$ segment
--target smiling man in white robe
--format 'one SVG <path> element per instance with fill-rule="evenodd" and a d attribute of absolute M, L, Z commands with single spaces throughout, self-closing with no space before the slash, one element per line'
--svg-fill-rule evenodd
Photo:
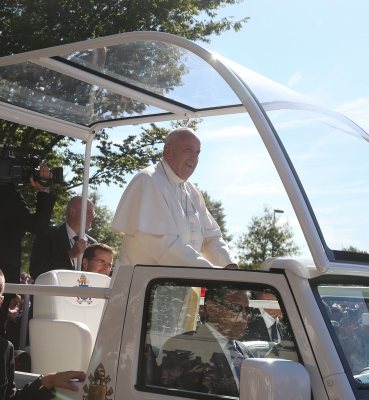
<path fill-rule="evenodd" d="M 192 129 L 186 128 L 176 128 L 168 134 L 164 147 L 162 160 L 157 164 L 141 170 L 132 180 L 123 193 L 112 223 L 112 230 L 124 233 L 119 260 L 121 264 L 171 265 L 176 266 L 207 267 L 211 268 L 215 266 L 231 269 L 238 269 L 236 261 L 225 241 L 223 240 L 219 226 L 206 208 L 202 194 L 188 179 L 196 169 L 201 149 L 201 142 Z"/>

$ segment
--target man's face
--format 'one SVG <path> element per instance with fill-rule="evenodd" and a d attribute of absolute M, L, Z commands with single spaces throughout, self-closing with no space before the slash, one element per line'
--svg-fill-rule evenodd
<path fill-rule="evenodd" d="M 89 260 L 85 258 L 82 261 L 84 271 L 93 272 L 109 276 L 112 267 L 113 261 L 113 256 L 110 252 L 99 249 L 96 249 L 94 253 L 95 253 L 93 259 Z"/>
<path fill-rule="evenodd" d="M 213 326 L 217 331 L 230 340 L 238 340 L 244 337 L 248 319 L 246 311 L 244 308 L 249 306 L 249 301 L 246 292 L 241 290 L 230 290 L 228 294 L 224 300 L 218 302 L 214 302 L 210 300 L 206 302 L 206 311 L 209 316 L 208 323 Z"/>
<path fill-rule="evenodd" d="M 270 309 L 264 308 L 264 311 L 268 313 L 269 315 L 275 319 L 281 316 L 281 310 L 279 309 Z M 277 301 L 277 299 L 273 294 L 264 292 L 261 295 L 260 299 L 263 300 L 273 301 Z"/>
<path fill-rule="evenodd" d="M 201 151 L 201 143 L 191 132 L 185 132 L 180 134 L 172 144 L 165 145 L 164 150 L 164 159 L 180 179 L 187 180 L 195 170 L 198 163 L 200 151 Z"/>
<path fill-rule="evenodd" d="M 87 204 L 86 217 L 85 231 L 89 230 L 93 221 L 95 218 L 94 206 L 92 202 L 88 200 Z M 72 215 L 75 220 L 78 224 L 80 223 L 81 213 L 81 202 L 79 202 L 79 204 L 70 211 L 72 211 Z"/>

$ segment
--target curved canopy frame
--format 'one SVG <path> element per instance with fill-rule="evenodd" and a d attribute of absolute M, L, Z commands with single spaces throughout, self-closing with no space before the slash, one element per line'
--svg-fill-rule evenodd
<path fill-rule="evenodd" d="M 91 146 L 94 136 L 100 129 L 117 126 L 248 112 L 260 135 L 272 159 L 287 192 L 303 231 L 316 266 L 322 273 L 335 266 L 329 260 L 329 252 L 313 212 L 291 162 L 267 114 L 271 110 L 294 109 L 315 110 L 341 121 L 352 130 L 353 134 L 369 141 L 369 136 L 352 122 L 339 114 L 315 105 L 302 96 L 262 76 L 180 37 L 158 32 L 132 32 L 0 58 L 0 118 L 82 140 L 87 141 L 83 193 L 83 209 L 86 205 Z M 112 55 L 108 64 L 106 56 L 108 50 Z M 81 232 L 86 224 L 81 219 Z M 85 219 L 84 209 L 81 218 Z M 341 263 L 343 269 L 347 266 Z"/>

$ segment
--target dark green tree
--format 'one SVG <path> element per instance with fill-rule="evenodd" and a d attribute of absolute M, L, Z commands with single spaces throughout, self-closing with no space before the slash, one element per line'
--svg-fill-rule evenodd
<path fill-rule="evenodd" d="M 208 210 L 213 209 L 217 209 L 217 222 L 221 230 L 222 234 L 223 237 L 226 242 L 228 242 L 232 241 L 233 235 L 230 234 L 226 228 L 226 221 L 225 219 L 226 217 L 222 203 L 220 200 L 216 201 L 211 198 L 207 191 L 203 191 L 200 189 L 205 201 L 206 206 Z"/>
<path fill-rule="evenodd" d="M 181 36 L 191 40 L 197 40 L 209 42 L 209 36 L 213 34 L 219 35 L 223 32 L 233 29 L 236 33 L 249 18 L 242 18 L 236 22 L 232 16 L 225 18 L 217 18 L 217 11 L 225 6 L 242 2 L 242 0 L 141 0 L 134 1 L 128 0 L 92 0 L 88 1 L 66 0 L 51 1 L 37 0 L 3 0 L 0 12 L 1 37 L 0 42 L 0 55 L 6 55 L 75 42 L 124 32 L 141 31 L 156 31 L 165 32 Z"/>
<path fill-rule="evenodd" d="M 94 203 L 96 216 L 92 224 L 91 228 L 88 232 L 89 235 L 96 239 L 99 243 L 103 243 L 113 247 L 116 252 L 115 260 L 119 256 L 119 252 L 120 248 L 122 242 L 123 234 L 119 233 L 114 233 L 110 228 L 114 215 L 114 213 L 106 206 L 101 204 L 101 195 L 97 191 L 93 191 L 90 196 L 91 201 Z"/>
<path fill-rule="evenodd" d="M 353 252 L 367 254 L 369 253 L 367 251 L 361 250 L 354 246 L 351 245 L 347 247 L 342 247 L 342 251 Z"/>
<path fill-rule="evenodd" d="M 143 0 L 136 1 L 96 0 L 85 2 L 73 0 L 50 1 L 36 0 L 3 0 L 0 12 L 0 57 L 17 53 L 130 31 L 159 31 L 178 35 L 188 39 L 208 42 L 211 34 L 218 35 L 231 29 L 238 31 L 248 18 L 235 21 L 233 17 L 217 19 L 217 9 L 237 3 L 242 0 Z M 19 66 L 3 67 L 1 71 L 3 79 L 0 96 L 17 98 L 26 108 L 28 99 L 24 92 L 31 91 L 33 96 L 50 96 L 50 101 L 65 100 L 74 108 L 80 108 L 80 115 L 84 115 L 85 106 L 90 102 L 92 94 L 94 107 L 93 112 L 96 119 L 104 118 L 107 107 L 114 116 L 121 117 L 144 111 L 145 104 L 114 94 L 109 94 L 102 88 L 97 89 L 86 83 L 81 83 L 70 77 L 62 77 L 31 65 L 26 64 Z M 158 94 L 163 94 L 182 84 L 182 76 L 188 72 L 180 58 L 184 55 L 179 49 L 169 48 L 165 51 L 160 51 L 160 45 L 154 42 L 149 46 L 142 44 L 128 44 L 111 48 L 108 52 L 103 48 L 93 52 L 85 51 L 80 62 L 99 68 L 105 67 L 110 63 L 118 66 L 117 72 L 129 79 L 138 79 L 143 85 L 150 84 L 158 88 Z M 99 155 L 92 157 L 91 164 L 96 171 L 89 181 L 93 184 L 108 183 L 125 184 L 124 175 L 138 170 L 157 159 L 157 153 L 152 146 L 162 140 L 158 130 L 148 130 L 142 135 L 130 135 L 119 147 L 110 142 L 108 132 L 102 131 L 97 135 Z M 64 137 L 6 121 L 1 121 L 0 142 L 33 147 L 41 150 L 49 163 L 67 166 L 72 170 L 71 179 L 64 190 L 82 185 L 83 155 L 70 151 L 73 140 Z M 7 88 L 7 78 L 28 89 L 24 91 Z M 124 62 L 114 63 L 124 51 Z M 47 107 L 47 101 L 43 101 L 40 107 Z M 134 60 L 136 67 L 130 68 Z"/>
<path fill-rule="evenodd" d="M 299 247 L 293 242 L 293 231 L 288 221 L 282 224 L 278 224 L 278 219 L 275 215 L 270 207 L 264 205 L 263 213 L 259 216 L 253 216 L 248 226 L 248 231 L 241 234 L 236 243 L 241 267 L 248 269 L 259 269 L 262 262 L 270 257 L 280 257 L 291 256 L 300 254 Z"/>

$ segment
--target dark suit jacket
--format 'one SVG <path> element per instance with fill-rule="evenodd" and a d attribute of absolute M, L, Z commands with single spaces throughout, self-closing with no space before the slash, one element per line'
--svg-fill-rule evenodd
<path fill-rule="evenodd" d="M 54 397 L 49 390 L 42 387 L 41 381 L 39 378 L 24 387 L 23 390 L 16 390 L 14 380 L 15 363 L 14 360 L 14 352 L 13 345 L 6 340 L 0 337 L 0 400 L 16 399 L 17 400 L 48 400 Z"/>
<path fill-rule="evenodd" d="M 221 374 L 219 379 L 224 378 L 232 380 L 231 384 L 222 387 L 217 394 L 236 397 L 239 395 L 238 389 L 233 377 L 233 374 L 223 350 L 217 340 L 213 335 L 206 324 L 201 324 L 196 331 L 187 332 L 173 337 L 166 341 L 159 355 L 158 359 L 161 369 L 165 369 L 171 361 L 176 359 L 172 352 L 183 354 L 183 358 L 187 352 L 188 358 L 192 352 L 191 359 L 197 358 L 198 362 L 205 363 L 216 366 Z M 180 385 L 183 390 L 188 390 L 196 392 L 203 392 L 205 389 L 201 381 L 191 379 L 187 382 Z M 185 359 L 179 359 L 170 367 L 180 366 Z"/>
<path fill-rule="evenodd" d="M 207 324 L 201 324 L 196 331 L 187 332 L 173 337 L 166 341 L 160 352 L 158 359 L 161 369 L 165 369 L 176 357 L 174 353 L 181 354 L 186 358 L 186 352 L 193 359 L 197 358 L 200 362 L 216 366 L 221 375 L 221 378 L 225 379 L 228 383 L 220 387 L 217 394 L 236 397 L 240 396 L 235 382 L 233 373 L 223 349 L 218 341 L 211 332 Z M 268 342 L 260 342 L 258 346 L 249 347 L 248 344 L 235 340 L 234 343 L 238 351 L 244 358 L 263 357 L 268 354 L 275 344 Z M 200 381 L 191 385 L 187 382 L 188 387 L 183 389 L 199 392 L 205 390 Z"/>
<path fill-rule="evenodd" d="M 244 341 L 254 341 L 258 340 L 265 341 L 269 342 L 271 340 L 264 320 L 258 308 L 255 308 L 252 313 L 248 318 L 248 322 L 247 327 L 245 332 Z M 290 341 L 292 340 L 288 331 L 287 327 L 282 323 L 278 323 L 277 326 L 282 341 Z"/>
<path fill-rule="evenodd" d="M 37 192 L 37 205 L 35 214 L 31 212 L 21 194 L 13 187 L 0 185 L 0 266 L 5 276 L 6 282 L 13 283 L 19 283 L 21 264 L 21 254 L 22 246 L 21 241 L 26 232 L 30 232 L 39 235 L 46 233 L 49 225 L 52 212 L 56 198 L 48 193 L 42 192 Z"/>
<path fill-rule="evenodd" d="M 57 269 L 61 269 L 74 270 L 74 268 L 69 257 L 68 252 L 71 248 L 71 247 L 67 232 L 66 224 L 65 223 L 60 226 L 53 226 L 49 227 L 46 235 L 42 235 L 36 236 L 31 253 L 30 264 L 30 274 L 33 279 L 36 279 L 40 274 Z M 86 234 L 89 244 L 96 243 L 96 240 Z"/>

